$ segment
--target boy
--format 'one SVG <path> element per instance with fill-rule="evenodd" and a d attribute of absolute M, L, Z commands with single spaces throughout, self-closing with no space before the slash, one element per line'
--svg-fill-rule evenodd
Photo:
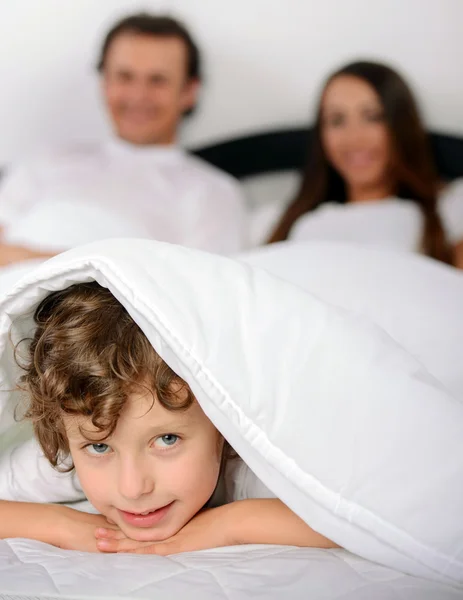
<path fill-rule="evenodd" d="M 225 503 L 225 496 L 233 497 L 232 489 L 221 494 L 226 465 L 232 450 L 204 413 L 186 383 L 177 376 L 156 353 L 141 330 L 110 292 L 96 282 L 78 284 L 51 294 L 40 304 L 35 313 L 36 330 L 27 352 L 21 386 L 31 396 L 27 417 L 32 420 L 36 436 L 46 457 L 57 469 L 68 471 L 75 468 L 85 495 L 101 515 L 90 515 L 62 506 L 0 501 L 0 537 L 26 537 L 75 550 L 165 554 L 247 543 L 276 544 L 300 546 L 335 547 L 334 543 L 315 532 L 278 499 L 249 499 Z"/>

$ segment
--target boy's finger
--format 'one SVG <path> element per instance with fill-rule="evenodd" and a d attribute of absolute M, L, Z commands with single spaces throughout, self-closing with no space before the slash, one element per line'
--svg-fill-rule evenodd
<path fill-rule="evenodd" d="M 152 542 L 137 542 L 130 539 L 126 538 L 121 540 L 113 539 L 97 539 L 96 543 L 97 547 L 101 552 L 116 553 L 131 553 L 135 552 L 143 546 L 148 546 L 152 545 Z"/>
<path fill-rule="evenodd" d="M 156 544 L 149 543 L 145 546 L 137 548 L 130 551 L 136 554 L 155 554 L 161 556 L 166 556 L 181 553 L 187 550 L 181 548 L 181 543 L 177 542 L 161 542 Z"/>
<path fill-rule="evenodd" d="M 102 540 L 97 538 L 96 543 L 97 549 L 102 552 L 114 553 L 118 552 L 118 550 L 120 542 L 117 540 L 112 540 L 106 539 Z"/>
<path fill-rule="evenodd" d="M 154 554 L 163 556 L 167 555 L 165 548 L 166 544 L 159 543 L 157 544 L 151 544 L 131 550 L 132 553 L 137 554 L 143 554 L 147 555 L 150 554 Z"/>
<path fill-rule="evenodd" d="M 117 552 L 132 553 L 140 553 L 137 551 L 155 547 L 156 546 L 151 542 L 135 542 L 129 539 L 127 539 L 119 542 L 120 548 Z M 144 554 L 154 554 L 157 552 L 150 551 L 152 552 L 145 551 Z"/>
<path fill-rule="evenodd" d="M 104 539 L 121 540 L 127 537 L 125 535 L 120 529 L 106 528 L 102 528 L 100 527 L 95 529 L 95 537 L 98 539 Z"/>

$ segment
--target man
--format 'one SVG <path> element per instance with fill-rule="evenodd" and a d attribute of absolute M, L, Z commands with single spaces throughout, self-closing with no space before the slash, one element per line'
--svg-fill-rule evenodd
<path fill-rule="evenodd" d="M 0 188 L 0 266 L 34 258 L 43 258 L 73 246 L 104 237 L 148 237 L 222 253 L 239 251 L 244 245 L 245 214 L 244 201 L 237 182 L 224 173 L 181 150 L 176 144 L 181 119 L 195 109 L 201 78 L 200 55 L 195 43 L 183 25 L 172 18 L 142 13 L 125 18 L 111 29 L 104 40 L 98 65 L 106 107 L 114 130 L 114 137 L 106 143 L 82 146 L 44 156 L 29 165 L 12 170 Z"/>

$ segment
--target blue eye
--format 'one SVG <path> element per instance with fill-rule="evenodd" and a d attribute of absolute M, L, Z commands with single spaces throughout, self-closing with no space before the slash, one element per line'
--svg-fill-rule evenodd
<path fill-rule="evenodd" d="M 96 455 L 103 455 L 108 454 L 111 449 L 109 445 L 102 443 L 97 443 L 95 444 L 90 444 L 85 447 L 88 453 L 95 456 Z"/>
<path fill-rule="evenodd" d="M 162 447 L 172 447 L 178 442 L 179 438 L 177 435 L 173 434 L 166 434 L 162 436 L 161 436 L 156 440 L 156 444 Z"/>

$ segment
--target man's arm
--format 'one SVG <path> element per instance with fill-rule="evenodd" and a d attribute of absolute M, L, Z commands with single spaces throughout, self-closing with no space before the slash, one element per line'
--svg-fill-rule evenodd
<path fill-rule="evenodd" d="M 24 261 L 34 259 L 43 259 L 45 260 L 55 255 L 56 253 L 37 251 L 23 246 L 6 244 L 1 241 L 1 229 L 0 232 L 0 267 L 5 266 Z"/>
<path fill-rule="evenodd" d="M 205 194 L 198 204 L 198 211 L 196 218 L 192 220 L 189 234 L 182 242 L 185 246 L 219 254 L 228 255 L 237 253 L 247 248 L 249 244 L 248 219 L 245 198 L 238 181 L 220 181 L 220 185 L 211 185 L 211 189 L 206 189 Z"/>

